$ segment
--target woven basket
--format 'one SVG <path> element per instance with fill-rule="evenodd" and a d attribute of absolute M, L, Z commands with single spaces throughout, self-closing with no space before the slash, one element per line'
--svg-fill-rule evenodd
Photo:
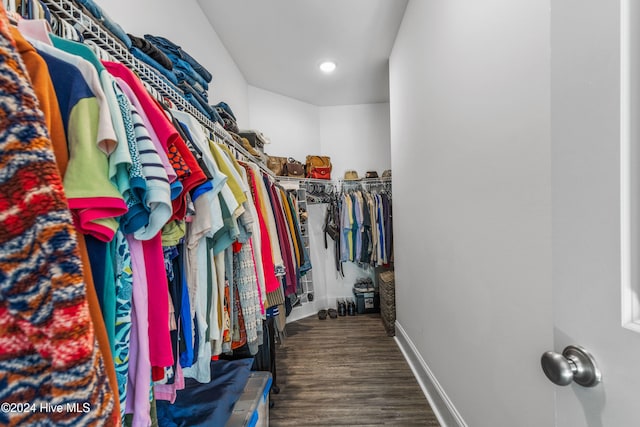
<path fill-rule="evenodd" d="M 393 271 L 387 271 L 379 274 L 380 309 L 381 313 L 381 316 L 385 330 L 388 336 L 395 336 L 396 305 L 395 296 L 395 279 Z"/>

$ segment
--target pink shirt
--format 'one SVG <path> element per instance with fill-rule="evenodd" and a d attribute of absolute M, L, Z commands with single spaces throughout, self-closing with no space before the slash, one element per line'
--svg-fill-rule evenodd
<path fill-rule="evenodd" d="M 147 279 L 142 242 L 134 239 L 131 235 L 127 235 L 127 240 L 129 244 L 132 264 L 133 278 L 132 301 L 132 311 L 131 315 L 132 323 L 130 342 L 128 381 L 128 387 L 125 412 L 133 414 L 132 427 L 147 427 L 151 424 L 150 411 L 150 403 L 151 365 L 149 355 L 149 345 L 148 300 Z"/>
<path fill-rule="evenodd" d="M 144 250 L 144 263 L 146 268 L 149 310 L 148 314 L 149 330 L 148 329 L 150 359 L 152 366 L 161 367 L 173 366 L 174 362 L 169 327 L 169 297 L 168 282 L 165 270 L 161 233 L 159 233 L 153 238 L 142 242 Z"/>
<path fill-rule="evenodd" d="M 174 382 L 173 384 L 154 384 L 154 395 L 157 400 L 164 400 L 168 401 L 173 404 L 177 396 L 177 391 L 185 389 L 185 381 L 182 369 L 179 363 L 177 365 Z"/>

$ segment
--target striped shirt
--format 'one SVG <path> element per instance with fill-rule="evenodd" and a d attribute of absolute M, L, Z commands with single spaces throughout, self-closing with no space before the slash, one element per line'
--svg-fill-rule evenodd
<path fill-rule="evenodd" d="M 142 116 L 139 103 L 134 93 L 124 80 L 117 78 L 119 85 L 131 103 L 131 116 L 143 174 L 146 180 L 147 186 L 144 203 L 150 213 L 148 225 L 136 231 L 133 236 L 139 240 L 148 240 L 154 237 L 168 221 L 172 214 L 171 191 L 168 176 Z"/>

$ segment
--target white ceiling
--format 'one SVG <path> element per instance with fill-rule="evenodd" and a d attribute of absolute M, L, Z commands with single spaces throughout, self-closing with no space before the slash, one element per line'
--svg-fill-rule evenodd
<path fill-rule="evenodd" d="M 343 105 L 388 102 L 388 58 L 408 0 L 197 0 L 210 22 L 250 85 L 319 106 Z M 326 58 L 337 62 L 337 69 L 330 75 L 322 74 L 317 65 Z"/>

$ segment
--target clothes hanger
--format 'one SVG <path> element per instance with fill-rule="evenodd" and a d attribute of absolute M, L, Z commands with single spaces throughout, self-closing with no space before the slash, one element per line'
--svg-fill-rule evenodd
<path fill-rule="evenodd" d="M 58 35 L 63 38 L 67 40 L 73 40 L 72 35 L 70 32 L 70 24 L 63 20 L 59 23 L 61 24 Z"/>
<path fill-rule="evenodd" d="M 44 9 L 40 1 L 36 1 L 33 5 L 33 15 L 32 19 L 44 19 L 45 17 Z"/>
<path fill-rule="evenodd" d="M 66 23 L 64 19 L 60 19 L 58 22 L 57 28 L 54 29 L 54 34 L 55 34 L 60 37 L 64 37 L 65 25 Z"/>
<path fill-rule="evenodd" d="M 106 61 L 115 62 L 112 56 L 94 42 L 90 40 L 87 40 L 83 43 L 85 44 L 95 53 L 99 60 L 104 61 Z"/>
<path fill-rule="evenodd" d="M 70 40 L 74 41 L 78 41 L 78 39 L 76 31 L 74 27 L 69 23 L 65 21 L 63 22 L 63 26 L 64 38 Z"/>
<path fill-rule="evenodd" d="M 143 80 L 142 82 L 146 89 L 161 106 L 170 119 L 172 120 L 172 116 L 170 114 L 167 110 L 170 109 L 175 109 L 174 103 L 168 98 L 164 96 L 154 87 L 150 85 L 150 84 Z M 114 58 L 108 60 L 117 62 Z M 111 57 L 107 52 L 103 50 L 103 52 Z"/>
<path fill-rule="evenodd" d="M 76 27 L 74 24 L 69 23 L 69 31 L 71 39 L 77 42 L 83 42 L 83 37 L 81 33 Z"/>
<path fill-rule="evenodd" d="M 110 54 L 103 49 L 94 42 L 90 41 L 87 41 L 86 44 L 92 48 L 92 49 L 97 55 L 101 60 L 109 61 L 113 62 L 113 59 Z"/>
<path fill-rule="evenodd" d="M 156 99 L 158 98 L 158 94 L 156 90 L 149 84 L 145 81 L 143 79 L 142 83 L 148 93 L 149 93 Z"/>
<path fill-rule="evenodd" d="M 60 23 L 60 19 L 56 16 L 52 14 L 51 13 L 50 23 L 51 29 L 52 27 L 52 32 L 53 34 L 57 34 L 59 33 Z"/>
<path fill-rule="evenodd" d="M 166 114 L 169 114 L 167 110 L 169 109 L 173 109 L 175 108 L 175 104 L 168 98 L 162 95 L 160 92 L 156 91 L 156 99 L 164 109 Z"/>

